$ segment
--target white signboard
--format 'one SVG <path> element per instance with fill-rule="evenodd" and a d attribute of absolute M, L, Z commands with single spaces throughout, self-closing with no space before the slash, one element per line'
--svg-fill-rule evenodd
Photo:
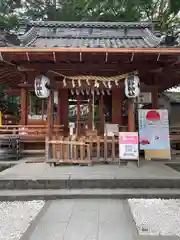
<path fill-rule="evenodd" d="M 120 132 L 119 135 L 119 158 L 121 159 L 132 160 L 130 159 L 139 160 L 139 155 L 138 138 L 138 133 L 136 132 Z"/>
<path fill-rule="evenodd" d="M 139 97 L 138 98 L 138 103 L 143 104 L 151 103 L 152 101 L 151 97 L 152 99 L 152 97 L 150 92 L 145 92 L 143 93 L 144 92 L 140 93 Z"/>
<path fill-rule="evenodd" d="M 118 136 L 119 130 L 119 125 L 117 124 L 105 124 L 105 134 L 108 136 Z"/>

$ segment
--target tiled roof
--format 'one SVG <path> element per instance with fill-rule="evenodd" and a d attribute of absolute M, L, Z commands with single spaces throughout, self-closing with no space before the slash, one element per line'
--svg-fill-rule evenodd
<path fill-rule="evenodd" d="M 167 92 L 163 94 L 167 97 L 168 97 L 168 98 L 171 104 L 172 102 L 172 104 L 175 103 L 173 104 L 177 103 L 176 104 L 178 103 L 179 105 L 180 101 L 180 92 Z"/>
<path fill-rule="evenodd" d="M 14 34 L 10 34 L 5 32 L 1 32 L 0 30 L 0 47 L 11 47 L 15 45 L 20 44 L 19 40 L 17 40 L 17 38 Z"/>
<path fill-rule="evenodd" d="M 159 47 L 161 39 L 160 37 L 156 37 L 153 33 L 153 27 L 152 23 L 146 22 L 55 22 L 31 21 L 21 26 L 18 32 L 19 38 L 21 42 L 21 46 L 38 47 L 59 47 L 90 48 L 142 48 Z"/>

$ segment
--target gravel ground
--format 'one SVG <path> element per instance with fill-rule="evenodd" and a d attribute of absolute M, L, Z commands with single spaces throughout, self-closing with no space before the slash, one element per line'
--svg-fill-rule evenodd
<path fill-rule="evenodd" d="M 135 222 L 140 235 L 160 235 L 162 236 L 167 235 L 176 236 L 180 236 L 180 200 L 174 200 L 176 199 L 171 200 L 153 199 L 128 199 L 129 203 L 133 216 Z"/>
<path fill-rule="evenodd" d="M 14 202 L 0 202 L 0 240 L 19 240 L 20 238 L 27 229 L 31 222 L 36 216 L 40 211 L 45 203 L 44 201 L 34 201 L 20 202 L 16 201 Z"/>

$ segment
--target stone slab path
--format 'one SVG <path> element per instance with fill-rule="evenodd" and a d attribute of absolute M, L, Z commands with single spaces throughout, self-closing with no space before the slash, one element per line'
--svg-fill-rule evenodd
<path fill-rule="evenodd" d="M 47 203 L 44 209 L 40 215 L 29 228 L 25 234 L 22 239 L 31 240 L 37 240 L 41 239 L 46 240 L 112 240 L 134 240 L 135 228 L 134 229 L 131 216 L 129 213 L 129 209 L 127 201 L 121 200 L 96 200 L 98 199 L 90 200 L 82 200 L 78 199 L 76 200 L 56 200 Z"/>
<path fill-rule="evenodd" d="M 62 200 L 58 200 L 48 201 L 44 206 L 40 213 L 32 223 L 20 240 L 38 240 L 42 239 L 45 240 L 180 240 L 180 238 L 175 236 L 147 236 L 139 235 L 136 228 L 129 205 L 127 200 L 109 199 L 64 199 Z"/>

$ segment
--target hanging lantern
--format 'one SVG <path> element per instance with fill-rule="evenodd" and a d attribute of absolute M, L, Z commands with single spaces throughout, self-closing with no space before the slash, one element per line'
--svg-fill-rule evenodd
<path fill-rule="evenodd" d="M 50 93 L 49 84 L 50 86 L 50 79 L 44 75 L 39 75 L 41 76 L 37 76 L 35 79 L 34 83 L 35 93 L 38 98 L 48 98 Z"/>
<path fill-rule="evenodd" d="M 139 96 L 140 92 L 140 80 L 138 76 L 134 75 L 129 75 L 125 80 L 125 95 L 129 98 L 135 98 Z"/>

